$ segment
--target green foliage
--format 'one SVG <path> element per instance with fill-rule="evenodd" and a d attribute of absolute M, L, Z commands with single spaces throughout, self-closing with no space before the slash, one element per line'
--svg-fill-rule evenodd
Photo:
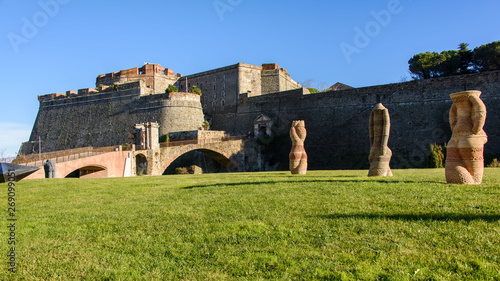
<path fill-rule="evenodd" d="M 132 144 L 130 143 L 126 143 L 122 145 L 122 150 L 131 150 L 132 146 Z"/>
<path fill-rule="evenodd" d="M 311 94 L 315 93 L 319 93 L 320 91 L 314 88 L 307 88 Z"/>
<path fill-rule="evenodd" d="M 479 46 L 474 49 L 474 64 L 476 69 L 481 72 L 500 70 L 500 41 L 496 41 L 491 43 Z"/>
<path fill-rule="evenodd" d="M 185 167 L 177 167 L 175 170 L 175 174 L 189 174 L 188 169 Z"/>
<path fill-rule="evenodd" d="M 496 167 L 494 168 L 500 167 L 500 163 L 497 158 L 493 159 L 492 162 L 487 166 L 490 167 Z"/>
<path fill-rule="evenodd" d="M 438 72 L 437 65 L 439 65 L 441 61 L 440 54 L 433 52 L 425 52 L 427 53 L 422 53 L 414 55 L 409 61 L 409 69 L 415 79 L 426 79 L 438 76 Z"/>
<path fill-rule="evenodd" d="M 414 79 L 426 79 L 436 77 L 449 76 L 453 75 L 496 70 L 500 69 L 500 40 L 489 44 L 483 45 L 472 50 L 468 48 L 469 44 L 465 43 L 460 43 L 457 50 L 450 50 L 439 53 L 435 52 L 427 52 L 414 55 L 408 62 L 410 71 Z"/>
<path fill-rule="evenodd" d="M 204 121 L 202 124 L 202 127 L 206 130 L 208 130 L 210 127 L 210 125 L 208 121 Z"/>
<path fill-rule="evenodd" d="M 486 168 L 482 185 L 450 185 L 445 183 L 443 169 L 393 170 L 394 177 L 373 179 L 366 176 L 366 171 L 310 171 L 303 177 L 284 172 L 182 175 L 95 179 L 57 179 L 25 180 L 17 183 L 22 193 L 18 200 L 22 222 L 17 230 L 20 238 L 16 243 L 17 273 L 12 275 L 5 269 L 0 271 L 0 280 L 296 280 L 484 280 L 495 279 L 500 271 L 498 256 L 500 251 L 498 197 L 500 182 L 500 169 Z M 8 236 L 5 226 L 2 237 Z"/>
<path fill-rule="evenodd" d="M 174 85 L 169 85 L 166 90 L 166 93 L 174 92 L 178 92 L 178 91 L 177 87 L 173 86 Z"/>
<path fill-rule="evenodd" d="M 444 168 L 444 163 L 445 157 L 444 155 L 442 146 L 435 144 L 431 144 L 430 147 L 429 164 L 429 168 Z"/>
<path fill-rule="evenodd" d="M 170 141 L 169 139 L 169 135 L 168 133 L 159 137 L 159 143 L 169 142 Z"/>
<path fill-rule="evenodd" d="M 96 88 L 96 90 L 100 92 L 101 90 L 102 92 L 102 88 L 105 86 L 103 84 L 99 84 Z"/>
<path fill-rule="evenodd" d="M 190 91 L 192 93 L 197 94 L 201 96 L 202 94 L 201 88 L 200 90 L 199 88 L 195 86 L 194 85 Z"/>

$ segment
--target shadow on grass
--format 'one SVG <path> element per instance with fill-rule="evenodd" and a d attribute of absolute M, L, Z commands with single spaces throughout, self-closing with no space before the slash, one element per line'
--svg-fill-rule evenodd
<path fill-rule="evenodd" d="M 437 214 L 432 213 L 428 214 L 362 214 L 337 214 L 321 215 L 317 217 L 324 219 L 333 219 L 331 220 L 340 219 L 387 219 L 391 220 L 412 221 L 464 221 L 468 222 L 473 221 L 477 221 L 496 222 L 500 220 L 500 214 L 465 214 L 447 213 Z"/>
<path fill-rule="evenodd" d="M 327 180 L 318 179 L 290 180 L 264 181 L 260 181 L 236 182 L 232 182 L 222 183 L 222 182 L 211 184 L 187 186 L 181 188 L 183 189 L 206 188 L 210 187 L 239 186 L 253 185 L 274 184 L 284 184 L 288 183 L 292 184 L 303 183 L 301 184 L 314 183 L 378 183 L 393 184 L 416 183 L 442 183 L 438 181 L 392 181 L 379 179 L 367 178 L 362 180 L 333 179 Z"/>

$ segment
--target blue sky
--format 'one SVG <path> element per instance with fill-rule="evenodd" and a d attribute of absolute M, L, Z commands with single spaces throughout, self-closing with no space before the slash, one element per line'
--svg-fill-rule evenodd
<path fill-rule="evenodd" d="M 408 61 L 415 53 L 455 49 L 460 42 L 467 42 L 473 47 L 500 39 L 500 30 L 498 22 L 499 0 L 470 1 L 460 0 L 427 1 L 423 0 L 370 0 L 349 1 L 243 0 L 126 1 L 64 0 L 0 0 L 0 67 L 2 107 L 0 114 L 0 150 L 5 149 L 7 155 L 15 155 L 21 142 L 28 140 L 38 109 L 37 95 L 45 94 L 95 86 L 95 78 L 99 74 L 140 66 L 145 62 L 157 63 L 186 75 L 241 62 L 259 65 L 273 61 L 286 69 L 298 83 L 313 78 L 318 88 L 322 82 L 329 86 L 337 81 L 357 87 L 398 82 L 408 76 Z"/>

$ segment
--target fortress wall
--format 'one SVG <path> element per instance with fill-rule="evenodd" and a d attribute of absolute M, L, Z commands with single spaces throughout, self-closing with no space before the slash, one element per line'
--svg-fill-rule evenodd
<path fill-rule="evenodd" d="M 262 112 L 273 119 L 275 133 L 286 136 L 293 120 L 304 119 L 308 133 L 305 144 L 311 169 L 329 169 L 368 168 L 369 139 L 368 124 L 371 110 L 378 102 L 382 102 L 389 110 L 391 118 L 391 134 L 388 145 L 393 151 L 392 168 L 401 168 L 426 167 L 430 143 L 445 144 L 451 136 L 448 120 L 448 112 L 452 103 L 449 94 L 465 90 L 479 90 L 483 92 L 481 97 L 486 105 L 488 113 L 485 129 L 490 141 L 485 145 L 485 155 L 487 164 L 494 157 L 500 157 L 500 81 L 500 71 L 490 73 L 465 75 L 360 88 L 305 95 L 302 89 L 255 97 L 244 98 L 239 106 L 233 131 L 245 133 L 253 129 L 253 120 Z M 222 124 L 222 116 L 214 118 L 213 129 L 227 128 L 228 124 Z M 287 145 L 291 146 L 291 140 Z"/>
<path fill-rule="evenodd" d="M 140 96 L 144 89 L 143 81 L 120 85 L 119 91 L 110 92 L 45 101 L 41 102 L 39 111 L 31 134 L 30 141 L 37 141 L 40 135 L 42 142 L 42 152 L 47 152 L 88 146 L 101 147 L 122 144 L 129 142 L 129 133 L 133 133 L 135 124 L 149 122 L 159 122 L 160 126 L 160 134 L 180 130 L 193 130 L 201 127 L 203 116 L 198 95 L 182 93 L 178 95 L 175 93 L 145 96 Z M 21 146 L 20 153 L 27 154 L 38 152 L 38 144 L 26 142 Z"/>

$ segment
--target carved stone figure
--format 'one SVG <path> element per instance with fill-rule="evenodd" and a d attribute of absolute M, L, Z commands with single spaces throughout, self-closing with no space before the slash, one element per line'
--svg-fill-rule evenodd
<path fill-rule="evenodd" d="M 449 95 L 453 102 L 449 114 L 450 124 L 452 131 L 452 136 L 447 146 L 447 155 L 445 168 L 446 180 L 449 183 L 464 184 L 480 184 L 482 181 L 484 169 L 483 149 L 484 145 L 487 141 L 487 136 L 483 129 L 486 118 L 486 108 L 480 97 L 481 91 L 466 91 Z"/>
<path fill-rule="evenodd" d="M 370 153 L 369 157 L 370 167 L 368 176 L 393 176 L 389 165 L 392 155 L 392 151 L 387 147 L 390 130 L 390 119 L 388 110 L 379 102 L 373 109 L 370 116 L 369 126 L 370 138 Z"/>
<path fill-rule="evenodd" d="M 48 159 L 47 159 L 45 163 L 43 165 L 45 174 L 45 178 L 55 178 L 55 164 Z"/>
<path fill-rule="evenodd" d="M 292 142 L 292 147 L 291 151 L 289 155 L 290 163 L 290 170 L 292 174 L 302 174 L 300 175 L 306 174 L 307 170 L 307 155 L 304 148 L 304 141 L 306 137 L 306 133 L 305 124 L 303 120 L 299 120 L 297 121 L 293 121 L 292 126 L 290 130 L 290 135 Z"/>

